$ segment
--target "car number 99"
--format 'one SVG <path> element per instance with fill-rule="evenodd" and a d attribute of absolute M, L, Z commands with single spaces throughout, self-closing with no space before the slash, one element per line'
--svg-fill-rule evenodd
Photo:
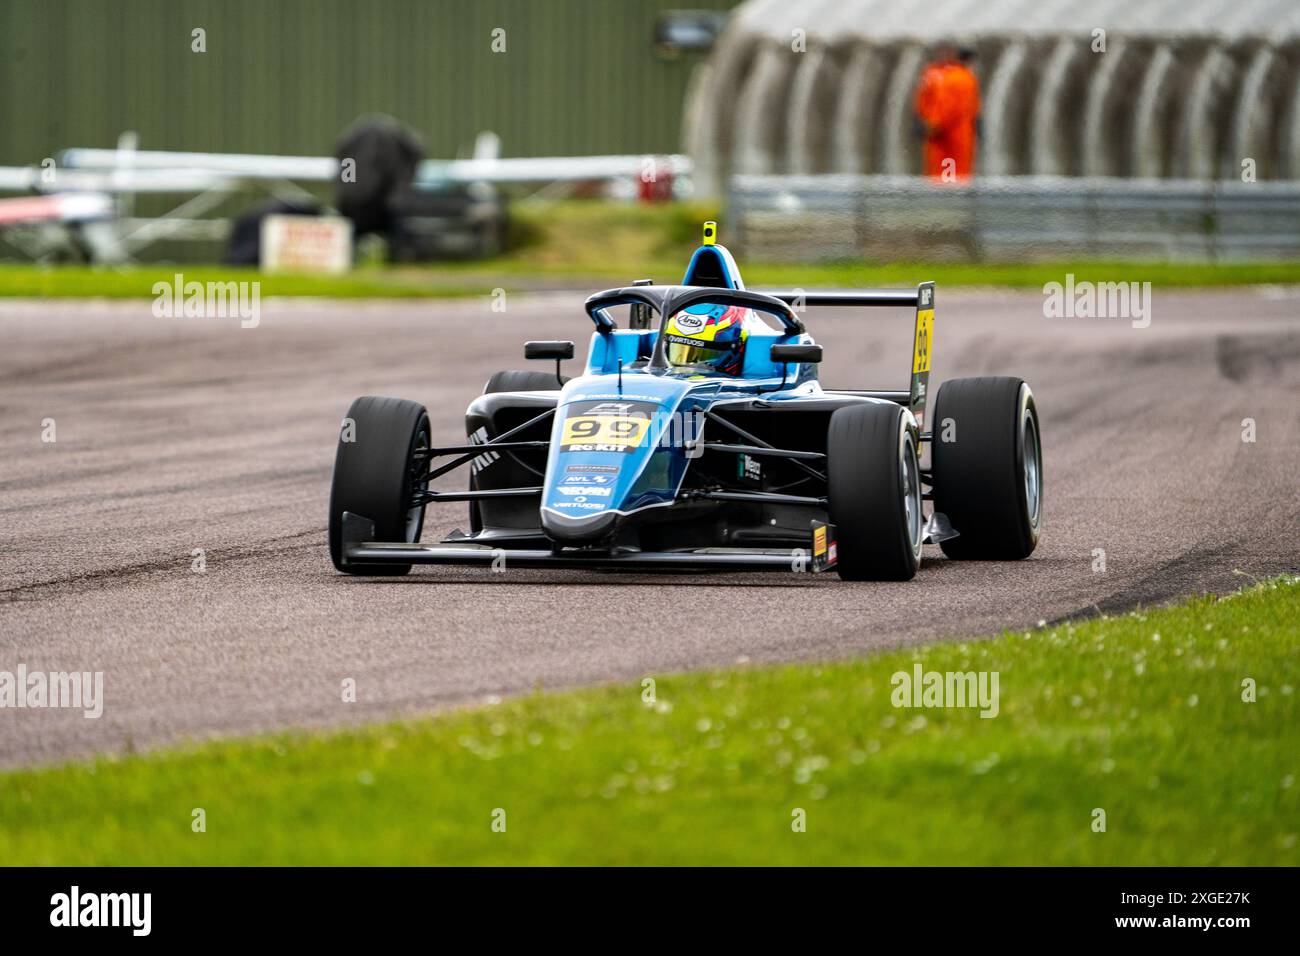
<path fill-rule="evenodd" d="M 635 447 L 640 444 L 649 426 L 648 419 L 641 417 L 597 416 L 576 416 L 566 419 L 561 442 L 562 447 L 577 445 L 604 445 L 625 448 Z"/>

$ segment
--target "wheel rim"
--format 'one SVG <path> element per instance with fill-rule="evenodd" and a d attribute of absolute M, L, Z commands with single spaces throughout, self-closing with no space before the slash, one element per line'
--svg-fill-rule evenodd
<path fill-rule="evenodd" d="M 1026 407 L 1023 413 L 1022 426 L 1022 458 L 1025 488 L 1025 497 L 1028 516 L 1032 525 L 1038 525 L 1041 496 L 1041 474 L 1040 451 L 1036 420 L 1031 408 Z"/>
<path fill-rule="evenodd" d="M 901 486 L 903 491 L 906 528 L 912 553 L 920 553 L 922 520 L 919 469 L 914 442 L 909 431 L 904 439 L 900 467 Z"/>
<path fill-rule="evenodd" d="M 429 462 L 427 456 L 414 454 L 410 463 L 411 498 L 424 494 L 428 487 L 427 471 Z M 424 505 L 420 503 L 410 508 L 407 513 L 405 523 L 405 541 L 410 543 L 415 541 L 421 529 Z M 426 451 L 430 446 L 430 438 L 427 430 L 422 429 L 416 437 L 414 452 Z"/>

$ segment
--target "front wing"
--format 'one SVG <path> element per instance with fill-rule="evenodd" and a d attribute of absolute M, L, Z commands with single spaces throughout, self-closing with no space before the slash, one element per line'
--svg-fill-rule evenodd
<path fill-rule="evenodd" d="M 812 520 L 808 549 L 767 550 L 730 548 L 651 552 L 628 549 L 605 551 L 502 548 L 475 542 L 430 544 L 374 541 L 375 523 L 362 516 L 343 512 L 343 563 L 365 565 L 390 564 L 477 565 L 497 569 L 533 567 L 675 571 L 712 570 L 818 572 L 834 568 L 837 556 L 833 525 Z"/>

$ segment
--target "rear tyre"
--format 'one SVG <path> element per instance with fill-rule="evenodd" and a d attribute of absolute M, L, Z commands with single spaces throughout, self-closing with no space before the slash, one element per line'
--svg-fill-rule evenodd
<path fill-rule="evenodd" d="M 506 370 L 495 373 L 487 382 L 483 394 L 518 391 L 557 391 L 570 379 L 562 376 L 559 380 L 554 373 L 526 370 Z"/>
<path fill-rule="evenodd" d="M 388 576 L 408 574 L 411 565 L 359 565 L 342 563 L 342 516 L 345 511 L 368 519 L 375 524 L 375 541 L 418 542 L 425 512 L 424 505 L 410 506 L 417 492 L 427 487 L 427 480 L 421 480 L 428 469 L 428 459 L 415 453 L 430 446 L 430 422 L 424 406 L 401 399 L 367 396 L 356 399 L 347 413 L 352 428 L 340 436 L 334 470 L 329 513 L 329 547 L 334 566 L 342 572 L 359 575 Z"/>
<path fill-rule="evenodd" d="M 938 389 L 932 412 L 932 465 L 935 510 L 946 515 L 959 536 L 941 542 L 941 549 L 949 558 L 971 560 L 1018 560 L 1028 557 L 1038 544 L 1043 486 L 1040 429 L 1032 391 L 1022 379 L 1011 377 L 982 377 L 947 381 Z"/>
<path fill-rule="evenodd" d="M 830 518 L 836 527 L 838 573 L 843 580 L 908 580 L 914 577 L 920 562 L 922 530 L 920 473 L 913 417 L 901 405 L 865 403 L 842 407 L 832 414 L 828 428 L 827 455 Z"/>

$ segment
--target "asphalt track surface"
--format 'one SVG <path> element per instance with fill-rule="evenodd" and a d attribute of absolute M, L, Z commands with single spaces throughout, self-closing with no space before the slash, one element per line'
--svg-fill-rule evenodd
<path fill-rule="evenodd" d="M 105 708 L 98 720 L 67 710 L 0 709 L 0 766 L 53 761 L 99 751 L 125 751 L 183 739 L 383 719 L 544 688 L 626 680 L 633 694 L 641 677 L 734 663 L 840 658 L 929 640 L 1024 629 L 1068 616 L 1117 611 L 1202 590 L 1225 590 L 1299 565 L 1300 292 L 1284 289 L 1187 292 L 1155 289 L 1149 329 L 1122 319 L 1046 319 L 1039 292 L 939 292 L 932 384 L 959 375 L 1020 374 L 1032 383 L 1042 418 L 1045 470 L 1045 534 L 1033 559 L 1018 563 L 956 563 L 929 546 L 918 578 L 909 583 L 848 584 L 831 575 L 658 575 L 572 571 L 420 568 L 399 580 L 354 579 L 335 574 L 325 550 L 326 508 L 338 423 L 356 394 L 390 394 L 427 403 L 438 442 L 461 441 L 464 407 L 495 369 L 523 366 L 520 343 L 529 338 L 576 338 L 582 348 L 590 329 L 577 292 L 511 297 L 504 313 L 491 311 L 489 298 L 451 303 L 263 301 L 259 327 L 241 330 L 236 319 L 154 319 L 148 302 L 8 301 L 0 311 L 0 670 L 103 671 Z M 822 381 L 847 387 L 905 387 L 912 321 L 907 311 L 810 311 L 807 324 L 828 350 Z M 463 504 L 432 507 L 424 538 L 467 524 Z M 356 679 L 358 702 L 342 703 L 341 680 Z M 1255 419 L 1256 441 L 1242 441 L 1245 418 Z M 55 442 L 41 441 L 46 418 L 55 419 Z M 206 571 L 193 571 L 194 549 L 205 551 Z M 464 487 L 454 473 L 440 487 Z"/>

